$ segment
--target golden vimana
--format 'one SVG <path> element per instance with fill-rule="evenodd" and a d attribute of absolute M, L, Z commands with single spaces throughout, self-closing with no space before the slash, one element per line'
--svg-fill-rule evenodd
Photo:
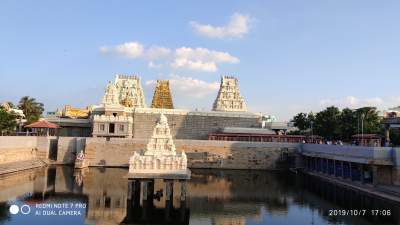
<path fill-rule="evenodd" d="M 157 82 L 152 101 L 151 108 L 157 108 L 172 109 L 174 108 L 172 98 L 170 91 L 169 85 L 169 81 L 167 80 L 157 80 Z"/>

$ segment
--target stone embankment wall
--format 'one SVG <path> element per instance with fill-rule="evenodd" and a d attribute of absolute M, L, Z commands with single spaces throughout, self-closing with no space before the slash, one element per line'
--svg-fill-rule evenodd
<path fill-rule="evenodd" d="M 57 142 L 56 137 L 44 137 L 22 136 L 0 136 L 0 164 L 39 159 L 46 161 L 49 159 L 49 153 L 52 151 L 56 151 Z"/>
<path fill-rule="evenodd" d="M 167 117 L 173 139 L 188 139 L 207 140 L 210 133 L 213 133 L 225 127 L 243 127 L 245 128 L 260 127 L 261 121 L 261 116 L 259 115 L 248 113 L 236 113 L 214 112 L 181 112 L 178 110 L 166 110 L 163 114 Z M 133 113 L 133 136 L 135 139 L 150 138 L 155 124 L 161 114 L 156 110 L 143 110 L 143 112 L 137 112 Z"/>
<path fill-rule="evenodd" d="M 286 161 L 287 154 L 297 151 L 299 144 L 287 143 L 269 143 L 214 141 L 190 140 L 174 140 L 178 152 L 184 150 L 188 157 L 188 164 L 190 168 L 210 168 L 233 169 L 277 169 L 283 166 Z M 91 166 L 128 166 L 129 160 L 134 151 L 139 151 L 146 148 L 147 139 L 123 139 L 113 138 L 109 140 L 102 138 L 86 138 L 85 145 L 81 144 L 75 144 L 80 141 L 75 138 L 60 138 L 58 147 L 59 153 L 57 162 L 71 163 L 76 154 L 76 152 L 85 147 L 86 158 L 89 159 Z"/>
<path fill-rule="evenodd" d="M 37 137 L 28 137 L 6 136 L 0 136 L 0 164 L 10 163 L 14 162 L 21 161 L 36 159 L 37 155 Z"/>

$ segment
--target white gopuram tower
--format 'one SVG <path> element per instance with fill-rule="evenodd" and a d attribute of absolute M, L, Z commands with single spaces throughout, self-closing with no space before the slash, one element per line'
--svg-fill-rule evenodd
<path fill-rule="evenodd" d="M 236 78 L 228 76 L 222 76 L 221 78 L 221 82 L 219 91 L 216 99 L 215 100 L 213 107 L 213 111 L 238 112 L 246 112 L 247 110 L 246 104 L 240 93 L 238 82 Z"/>
<path fill-rule="evenodd" d="M 119 96 L 118 92 L 114 84 L 110 81 L 108 84 L 103 97 L 102 103 L 104 106 L 113 105 L 120 105 L 119 99 L 118 95 Z"/>
<path fill-rule="evenodd" d="M 187 169 L 187 158 L 185 152 L 177 153 L 170 132 L 167 119 L 162 113 L 154 129 L 152 136 L 149 141 L 145 150 L 144 153 L 137 153 L 136 151 L 129 161 L 129 174 L 133 174 L 138 175 L 142 174 L 153 175 L 183 175 L 190 178 L 190 170 Z"/>
<path fill-rule="evenodd" d="M 120 104 L 125 106 L 126 107 L 131 107 L 146 108 L 145 100 L 142 85 L 141 87 L 140 77 L 136 76 L 135 76 L 116 75 L 115 82 L 115 86 L 117 90 Z"/>

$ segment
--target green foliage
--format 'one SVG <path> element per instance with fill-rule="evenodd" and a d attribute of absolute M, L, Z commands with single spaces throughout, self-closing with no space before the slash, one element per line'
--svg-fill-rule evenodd
<path fill-rule="evenodd" d="M 358 131 L 358 118 L 356 113 L 352 110 L 348 108 L 346 108 L 342 110 L 340 117 L 340 129 L 340 139 L 349 141 L 350 140 L 352 139 L 352 135 L 356 134 Z"/>
<path fill-rule="evenodd" d="M 313 113 L 311 112 L 308 114 L 304 113 L 300 113 L 295 116 L 292 120 L 293 121 L 295 126 L 299 129 L 300 133 L 304 133 L 306 131 L 311 128 L 311 124 L 314 123 L 315 117 Z"/>
<path fill-rule="evenodd" d="M 315 114 L 315 116 L 311 113 L 307 115 L 304 113 L 297 114 L 293 119 L 294 124 L 300 131 L 300 133 L 308 133 L 312 122 L 313 124 L 313 133 L 330 140 L 334 139 L 339 140 L 350 141 L 353 134 L 362 133 L 362 127 L 364 133 L 376 134 L 381 132 L 380 120 L 376 108 L 372 107 L 365 107 L 354 110 L 347 108 L 340 110 L 336 106 L 332 106 Z"/>
<path fill-rule="evenodd" d="M 1 134 L 10 132 L 14 130 L 17 124 L 16 119 L 16 115 L 12 113 L 7 112 L 4 108 L 0 107 L 0 132 Z"/>
<path fill-rule="evenodd" d="M 375 107 L 365 107 L 355 110 L 355 112 L 359 117 L 361 122 L 362 121 L 364 122 L 362 123 L 360 122 L 363 126 L 364 133 L 378 133 L 380 130 L 380 125 L 381 121 L 378 115 L 378 113 Z"/>
<path fill-rule="evenodd" d="M 23 96 L 19 102 L 18 107 L 18 108 L 22 110 L 25 115 L 28 124 L 32 123 L 33 122 L 38 121 L 44 111 L 44 106 L 42 103 L 36 102 L 36 100 L 35 98 L 31 98 L 28 96 L 24 96 L 24 98 Z"/>
<path fill-rule="evenodd" d="M 339 109 L 337 107 L 331 106 L 322 111 L 317 113 L 316 116 L 314 129 L 315 131 L 314 133 L 324 137 L 330 140 L 333 139 L 337 139 L 337 138 L 340 134 L 340 117 L 341 113 Z"/>

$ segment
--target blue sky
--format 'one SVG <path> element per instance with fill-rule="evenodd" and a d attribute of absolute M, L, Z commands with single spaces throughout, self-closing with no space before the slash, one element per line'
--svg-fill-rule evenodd
<path fill-rule="evenodd" d="M 112 80 L 116 74 L 137 74 L 141 76 L 148 106 L 151 103 L 155 79 L 170 79 L 175 105 L 184 108 L 209 110 L 216 96 L 220 74 L 234 75 L 239 78 L 242 96 L 246 99 L 250 111 L 275 115 L 281 120 L 287 120 L 300 111 L 315 111 L 332 104 L 342 107 L 357 107 L 367 105 L 375 105 L 382 109 L 400 104 L 399 82 L 400 58 L 400 1 L 265 1 L 62 1 L 24 1 L 2 0 L 0 5 L 0 101 L 17 101 L 22 95 L 29 95 L 44 103 L 48 112 L 69 104 L 80 107 L 100 103 L 107 81 Z"/>

